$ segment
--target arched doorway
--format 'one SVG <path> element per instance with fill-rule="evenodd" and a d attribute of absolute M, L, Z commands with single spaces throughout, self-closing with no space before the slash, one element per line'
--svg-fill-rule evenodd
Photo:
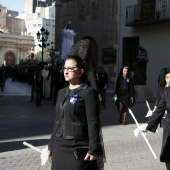
<path fill-rule="evenodd" d="M 8 52 L 6 53 L 4 58 L 6 65 L 15 65 L 15 54 L 14 53 L 10 51 L 11 52 Z"/>
<path fill-rule="evenodd" d="M 91 37 L 89 36 L 87 36 L 81 39 L 89 39 L 90 41 L 90 42 L 87 54 L 87 59 L 90 59 L 91 63 L 93 63 L 93 65 L 96 71 L 98 68 L 98 50 L 96 41 Z"/>

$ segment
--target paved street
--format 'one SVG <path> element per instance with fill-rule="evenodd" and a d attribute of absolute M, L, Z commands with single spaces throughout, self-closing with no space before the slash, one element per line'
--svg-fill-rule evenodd
<path fill-rule="evenodd" d="M 52 129 L 53 122 L 55 114 L 55 105 L 47 99 L 43 99 L 41 107 L 36 107 L 35 103 L 30 103 L 30 96 L 31 86 L 25 83 L 13 82 L 9 78 L 6 83 L 5 90 L 4 92 L 0 92 L 0 109 L 1 107 L 0 116 L 0 170 L 50 170 L 50 165 L 45 166 L 41 166 L 41 162 L 39 153 L 23 145 L 23 140 L 41 149 L 47 145 Z M 159 161 L 159 156 L 160 152 L 162 136 L 162 129 L 158 128 L 158 133 L 155 134 L 148 132 L 147 137 L 158 158 L 157 160 L 155 160 L 147 145 L 142 137 L 137 138 L 133 135 L 133 131 L 136 127 L 132 119 L 130 114 L 128 115 L 127 124 L 126 126 L 118 124 L 119 116 L 113 101 L 113 97 L 111 94 L 107 94 L 107 102 L 106 109 L 102 108 L 101 117 L 102 127 L 107 161 L 105 165 L 105 170 L 166 170 L 165 165 Z M 133 109 L 132 109 L 138 121 L 142 123 L 147 120 L 145 116 L 148 110 L 145 103 L 137 103 Z M 152 103 L 150 107 L 154 107 Z"/>

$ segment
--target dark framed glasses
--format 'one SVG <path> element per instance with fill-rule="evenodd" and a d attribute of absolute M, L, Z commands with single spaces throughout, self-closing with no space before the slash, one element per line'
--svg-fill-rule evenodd
<path fill-rule="evenodd" d="M 78 67 L 63 67 L 62 70 L 65 71 L 67 70 L 68 72 L 72 72 L 76 70 L 74 69 Z"/>

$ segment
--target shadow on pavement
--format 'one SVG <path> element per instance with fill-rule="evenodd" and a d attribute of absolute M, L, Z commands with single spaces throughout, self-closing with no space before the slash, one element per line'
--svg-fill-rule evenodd
<path fill-rule="evenodd" d="M 30 97 L 28 96 L 2 96 L 0 99 L 0 139 L 1 141 L 8 140 L 13 139 L 11 140 L 16 140 L 19 138 L 31 137 L 47 135 L 51 134 L 55 115 L 55 107 L 53 103 L 47 100 L 43 100 L 42 102 L 42 106 L 40 107 L 36 107 L 35 104 L 30 102 Z"/>

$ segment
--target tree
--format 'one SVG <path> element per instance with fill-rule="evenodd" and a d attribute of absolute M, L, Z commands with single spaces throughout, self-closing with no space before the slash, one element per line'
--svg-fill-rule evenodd
<path fill-rule="evenodd" d="M 51 61 L 50 52 L 49 54 L 49 49 L 48 48 L 44 48 L 43 54 L 43 58 L 44 62 L 50 63 Z M 42 60 L 42 51 L 38 52 L 35 56 L 35 60 L 36 59 L 40 61 Z"/>

